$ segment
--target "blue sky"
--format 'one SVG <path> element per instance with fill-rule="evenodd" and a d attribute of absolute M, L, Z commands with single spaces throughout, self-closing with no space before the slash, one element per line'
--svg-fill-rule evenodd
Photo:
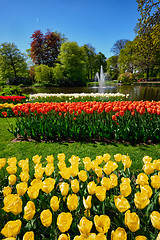
<path fill-rule="evenodd" d="M 45 34 L 47 30 L 60 32 L 66 36 L 69 41 L 76 41 L 81 46 L 88 43 L 95 47 L 97 53 L 102 52 L 107 58 L 113 55 L 113 54 L 110 50 L 115 42 L 120 39 L 126 39 L 133 40 L 135 37 L 134 29 L 139 17 L 136 0 L 23 0 L 0 0 L 0 44 L 4 42 L 15 43 L 21 52 L 25 53 L 26 49 L 30 48 L 31 38 L 32 35 L 35 30 L 40 30 Z"/>

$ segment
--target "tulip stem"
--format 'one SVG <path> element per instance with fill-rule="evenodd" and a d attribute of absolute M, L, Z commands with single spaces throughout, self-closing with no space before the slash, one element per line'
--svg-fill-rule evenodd
<path fill-rule="evenodd" d="M 102 204 L 102 212 L 104 216 L 105 214 L 105 201 L 103 201 Z"/>

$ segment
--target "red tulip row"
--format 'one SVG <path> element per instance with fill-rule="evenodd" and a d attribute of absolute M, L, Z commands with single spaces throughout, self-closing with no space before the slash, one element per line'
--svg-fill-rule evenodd
<path fill-rule="evenodd" d="M 5 102 L 15 103 L 24 102 L 24 100 L 27 98 L 24 96 L 0 96 L 0 102 L 6 103 Z"/>

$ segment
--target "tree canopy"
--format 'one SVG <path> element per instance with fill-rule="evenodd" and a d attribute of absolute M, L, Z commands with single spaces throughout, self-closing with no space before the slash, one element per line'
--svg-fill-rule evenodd
<path fill-rule="evenodd" d="M 119 54 L 121 50 L 122 49 L 126 46 L 124 45 L 130 40 L 126 39 L 120 39 L 116 41 L 111 49 L 111 53 L 112 51 L 115 55 L 119 55 Z"/>

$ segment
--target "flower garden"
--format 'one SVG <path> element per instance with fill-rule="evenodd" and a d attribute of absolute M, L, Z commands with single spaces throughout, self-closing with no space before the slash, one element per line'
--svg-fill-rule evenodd
<path fill-rule="evenodd" d="M 94 160 L 87 156 L 82 158 L 73 154 L 68 160 L 63 152 L 55 156 L 46 154 L 45 160 L 37 154 L 30 159 L 26 156 L 24 160 L 14 157 L 0 158 L 1 191 L 0 197 L 3 201 L 1 211 L 1 229 L 0 238 L 8 240 L 36 240 L 40 239 L 45 240 L 110 240 L 160 240 L 160 158 L 154 159 L 150 156 L 143 156 L 143 168 L 135 171 L 131 169 L 133 162 L 129 155 L 118 153 L 111 157 L 110 152 L 97 156 Z M 127 141 L 131 143 L 146 142 L 150 141 L 159 144 L 160 136 L 160 102 L 150 101 L 131 102 L 122 100 L 77 101 L 57 101 L 33 102 L 25 103 L 1 103 L 0 108 L 0 116 L 9 120 L 8 116 L 16 116 L 16 123 L 15 127 L 10 126 L 10 130 L 16 137 L 20 134 L 24 139 L 31 138 L 40 141 L 64 141 L 73 140 L 89 141 L 94 140 L 104 141 L 108 140 Z"/>

